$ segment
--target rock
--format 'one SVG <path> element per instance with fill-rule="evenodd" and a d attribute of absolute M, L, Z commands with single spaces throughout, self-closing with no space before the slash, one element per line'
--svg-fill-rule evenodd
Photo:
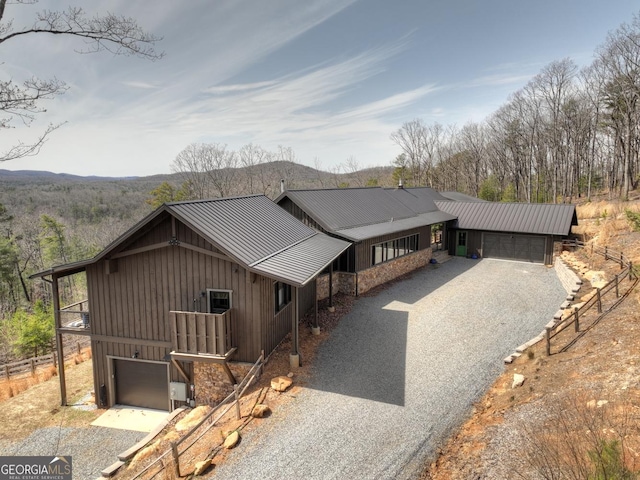
<path fill-rule="evenodd" d="M 240 440 L 240 436 L 237 430 L 227 436 L 223 444 L 223 448 L 227 449 L 231 449 L 235 447 L 239 441 Z"/>
<path fill-rule="evenodd" d="M 210 467 L 212 463 L 212 459 L 206 459 L 206 460 L 198 462 L 195 465 L 193 475 L 198 476 L 202 474 Z"/>
<path fill-rule="evenodd" d="M 251 413 L 251 416 L 255 418 L 263 418 L 272 412 L 269 406 L 262 404 L 256 404 Z"/>
<path fill-rule="evenodd" d="M 587 402 L 587 407 L 591 409 L 592 409 L 596 407 L 596 400 L 594 399 Z"/>
<path fill-rule="evenodd" d="M 289 372 L 287 375 L 288 378 L 292 378 L 294 377 L 294 373 L 293 372 Z"/>
<path fill-rule="evenodd" d="M 510 388 L 514 389 L 523 385 L 525 380 L 525 379 L 524 375 L 515 373 L 513 376 L 513 380 L 512 387 Z"/>
<path fill-rule="evenodd" d="M 182 419 L 175 425 L 175 428 L 178 432 L 187 430 L 199 422 L 212 408 L 208 406 L 199 406 L 192 410 Z"/>
<path fill-rule="evenodd" d="M 598 400 L 596 404 L 597 408 L 600 408 L 605 405 L 608 404 L 608 400 Z"/>
<path fill-rule="evenodd" d="M 271 388 L 276 391 L 283 392 L 287 390 L 291 386 L 293 382 L 289 377 L 283 376 L 279 376 L 271 380 Z"/>

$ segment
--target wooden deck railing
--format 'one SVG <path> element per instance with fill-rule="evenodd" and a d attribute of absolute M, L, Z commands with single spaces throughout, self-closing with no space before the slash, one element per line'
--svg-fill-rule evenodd
<path fill-rule="evenodd" d="M 224 356 L 234 347 L 233 334 L 233 309 L 221 314 L 213 314 L 196 312 L 170 311 L 170 318 L 172 337 L 172 347 L 175 352 L 198 355 L 203 354 Z"/>
<path fill-rule="evenodd" d="M 61 325 L 66 328 L 72 327 L 70 328 L 89 329 L 90 316 L 88 300 L 86 299 L 80 301 L 63 307 L 59 309 Z"/>

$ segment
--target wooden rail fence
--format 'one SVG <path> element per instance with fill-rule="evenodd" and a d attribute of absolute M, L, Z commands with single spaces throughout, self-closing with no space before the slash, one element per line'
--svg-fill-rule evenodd
<path fill-rule="evenodd" d="M 583 333 L 597 323 L 607 313 L 617 306 L 624 297 L 631 291 L 638 281 L 638 276 L 631 261 L 623 253 L 612 250 L 607 247 L 602 248 L 594 246 L 586 247 L 584 243 L 576 240 L 563 241 L 563 247 L 584 248 L 590 248 L 591 253 L 603 256 L 607 260 L 614 261 L 620 265 L 621 270 L 614 278 L 601 288 L 597 288 L 595 294 L 580 307 L 575 307 L 570 315 L 564 317 L 554 324 L 545 326 L 546 352 L 547 356 L 552 355 L 551 341 L 572 325 L 576 334 Z M 597 316 L 589 326 L 581 325 L 581 321 L 585 314 L 595 307 L 597 308 Z M 611 296 L 615 293 L 615 301 L 603 312 L 603 299 Z M 622 296 L 620 292 L 625 279 L 630 283 Z M 578 339 L 575 338 L 559 351 L 564 351 Z"/>
<path fill-rule="evenodd" d="M 14 377 L 26 374 L 34 374 L 39 367 L 50 365 L 57 367 L 57 353 L 54 352 L 47 355 L 34 357 L 18 361 L 0 365 L 0 379 L 4 378 L 8 380 Z M 76 349 L 70 352 L 64 357 L 68 358 L 81 353 L 82 348 L 91 344 L 87 341 L 78 341 L 76 344 Z"/>
<path fill-rule="evenodd" d="M 231 409 L 235 407 L 236 419 L 241 419 L 240 404 L 240 399 L 245 395 L 246 391 L 260 376 L 265 361 L 264 350 L 258 359 L 240 383 L 234 385 L 234 391 L 222 401 L 185 434 L 178 440 L 171 443 L 171 449 L 166 451 L 159 457 L 134 476 L 132 480 L 138 479 L 148 472 L 154 467 L 165 468 L 164 459 L 171 455 L 173 462 L 177 478 L 181 478 L 180 457 L 183 455 L 226 415 Z"/>

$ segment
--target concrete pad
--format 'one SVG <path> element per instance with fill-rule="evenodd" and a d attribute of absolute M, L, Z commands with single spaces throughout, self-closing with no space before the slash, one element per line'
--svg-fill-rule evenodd
<path fill-rule="evenodd" d="M 151 432 L 157 425 L 165 420 L 169 414 L 167 411 L 119 405 L 115 405 L 94 421 L 91 425 L 125 430 L 129 430 L 143 432 Z"/>

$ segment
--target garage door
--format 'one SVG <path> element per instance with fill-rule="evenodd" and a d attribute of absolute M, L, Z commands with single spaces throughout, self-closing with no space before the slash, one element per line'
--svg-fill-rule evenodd
<path fill-rule="evenodd" d="M 168 410 L 168 376 L 167 363 L 153 363 L 141 361 L 135 361 L 120 359 L 114 359 L 115 391 L 117 404 L 164 410 Z"/>
<path fill-rule="evenodd" d="M 512 234 L 483 233 L 483 246 L 482 253 L 484 258 L 495 258 L 524 261 L 538 263 L 544 263 L 546 237 L 540 236 L 532 236 Z"/>

